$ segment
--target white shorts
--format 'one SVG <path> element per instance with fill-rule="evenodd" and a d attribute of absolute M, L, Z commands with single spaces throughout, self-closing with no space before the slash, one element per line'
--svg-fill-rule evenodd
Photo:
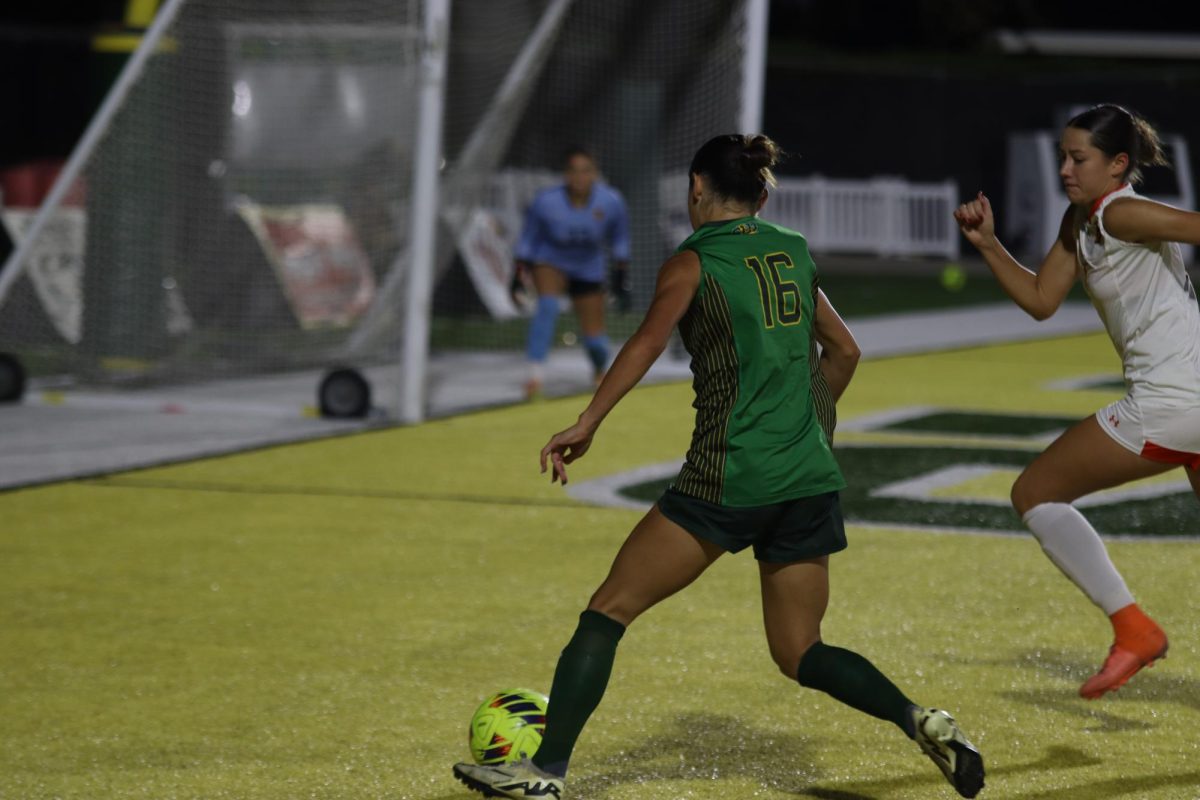
<path fill-rule="evenodd" d="M 1194 470 L 1200 468 L 1200 407 L 1169 407 L 1136 401 L 1128 395 L 1097 412 L 1096 417 L 1102 430 L 1125 448 L 1149 460 L 1184 465 Z"/>

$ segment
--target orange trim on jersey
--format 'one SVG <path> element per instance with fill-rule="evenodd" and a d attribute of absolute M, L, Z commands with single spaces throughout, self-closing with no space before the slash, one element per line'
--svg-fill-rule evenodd
<path fill-rule="evenodd" d="M 1103 202 L 1108 196 L 1125 188 L 1130 185 L 1128 183 L 1124 183 L 1116 188 L 1105 193 L 1094 201 L 1089 211 L 1088 215 L 1089 219 L 1094 216 Z"/>
<path fill-rule="evenodd" d="M 1174 450 L 1146 441 L 1140 455 L 1145 458 L 1157 462 L 1183 465 L 1193 470 L 1200 469 L 1200 454 Z"/>

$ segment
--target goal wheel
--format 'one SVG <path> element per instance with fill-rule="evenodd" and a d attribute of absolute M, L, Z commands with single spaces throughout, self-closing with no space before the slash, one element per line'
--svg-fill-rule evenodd
<path fill-rule="evenodd" d="M 371 407 L 371 395 L 370 384 L 358 370 L 347 367 L 340 367 L 331 370 L 321 380 L 318 391 L 318 406 L 321 416 L 336 418 L 360 418 L 366 416 Z"/>
<path fill-rule="evenodd" d="M 22 365 L 16 357 L 6 353 L 0 353 L 0 402 L 18 402 L 24 394 L 26 375 Z"/>

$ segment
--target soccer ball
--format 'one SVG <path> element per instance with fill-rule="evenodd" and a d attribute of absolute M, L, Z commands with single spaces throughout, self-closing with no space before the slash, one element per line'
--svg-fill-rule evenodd
<path fill-rule="evenodd" d="M 513 689 L 499 692 L 483 702 L 474 713 L 469 727 L 469 742 L 472 755 L 478 765 L 492 765 L 510 762 L 532 756 L 540 745 L 545 724 L 548 699 L 545 695 L 526 689 Z"/>

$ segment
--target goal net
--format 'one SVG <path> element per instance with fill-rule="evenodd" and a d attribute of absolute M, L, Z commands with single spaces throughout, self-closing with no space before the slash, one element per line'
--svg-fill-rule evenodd
<path fill-rule="evenodd" d="M 186 0 L 163 5 L 174 14 L 44 226 L 0 272 L 0 351 L 18 354 L 34 381 L 121 390 L 198 391 L 297 409 L 313 405 L 319 375 L 335 366 L 352 366 L 370 374 L 377 406 L 388 408 L 399 380 L 412 213 L 418 102 L 422 73 L 422 5 L 416 0 Z M 455 0 L 449 27 L 428 376 L 432 414 L 516 398 L 526 322 L 506 299 L 512 248 L 526 204 L 538 189 L 558 181 L 559 155 L 570 144 L 594 151 L 604 178 L 625 196 L 631 216 L 635 308 L 645 308 L 657 266 L 677 243 L 688 159 L 705 138 L 738 129 L 745 51 L 745 0 Z M 3 229 L 13 246 L 25 241 L 37 207 L 4 200 Z M 573 319 L 567 313 L 555 341 L 584 376 L 582 354 L 570 359 Z M 609 327 L 617 340 L 631 328 L 633 317 L 614 314 Z"/>

